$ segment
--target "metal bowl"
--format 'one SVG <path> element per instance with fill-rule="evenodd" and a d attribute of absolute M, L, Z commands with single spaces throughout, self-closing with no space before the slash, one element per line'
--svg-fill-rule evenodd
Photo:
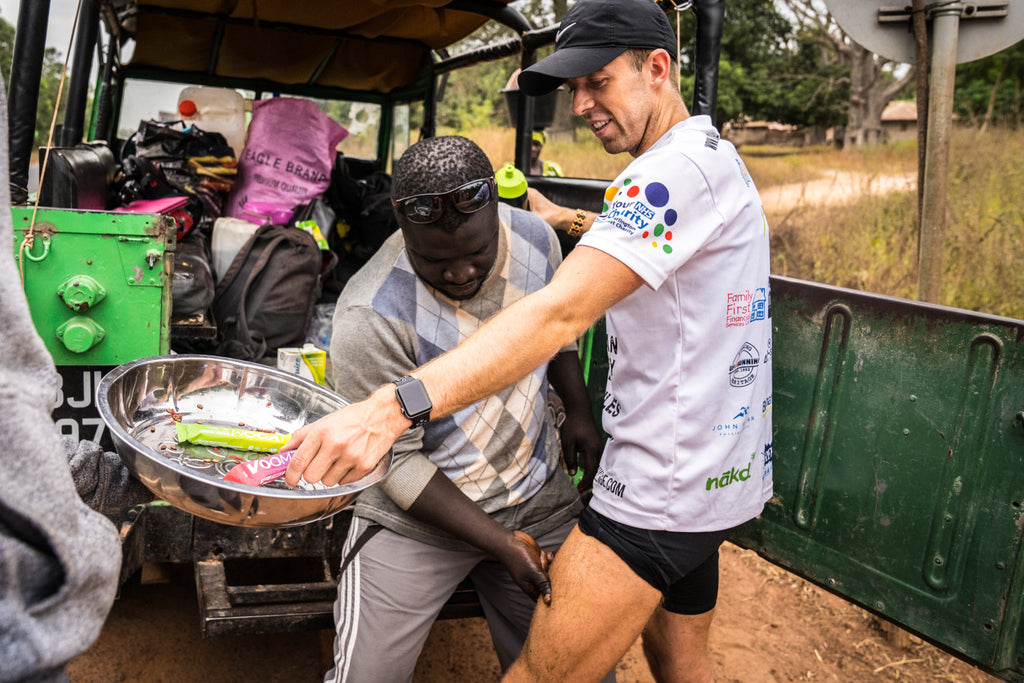
<path fill-rule="evenodd" d="M 179 445 L 175 435 L 175 420 L 250 427 L 290 433 L 348 404 L 342 397 L 310 381 L 267 366 L 220 357 L 193 355 L 144 358 L 118 366 L 102 379 L 96 391 L 100 415 L 110 429 L 118 454 L 128 469 L 159 498 L 195 516 L 230 525 L 252 527 L 276 527 L 297 526 L 333 515 L 349 504 L 360 491 L 380 481 L 390 468 L 393 453 L 389 450 L 371 473 L 355 483 L 329 487 L 320 484 L 289 489 L 282 480 L 258 487 L 226 481 L 221 478 L 237 461 L 224 456 L 224 451 L 203 446 Z"/>

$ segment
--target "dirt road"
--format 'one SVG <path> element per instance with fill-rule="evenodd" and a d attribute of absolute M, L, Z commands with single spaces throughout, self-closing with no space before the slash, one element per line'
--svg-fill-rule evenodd
<path fill-rule="evenodd" d="M 759 190 L 768 217 L 783 215 L 802 205 L 837 205 L 846 203 L 865 194 L 884 194 L 898 191 L 909 192 L 916 191 L 916 173 L 888 175 L 874 175 L 845 171 L 833 170 L 827 172 L 820 178 L 811 181 L 774 186 Z"/>
<path fill-rule="evenodd" d="M 728 544 L 722 550 L 720 601 L 711 635 L 711 650 L 718 682 L 775 683 L 800 680 L 863 681 L 943 681 L 959 683 L 997 680 L 900 630 L 885 630 L 876 617 L 760 559 L 757 555 Z M 247 637 L 225 636 L 205 639 L 201 638 L 191 572 L 180 572 L 172 583 L 125 586 L 96 645 L 69 667 L 73 683 L 107 683 L 144 681 L 151 683 L 286 681 L 320 681 L 329 661 L 330 639 L 317 632 Z M 482 619 L 443 621 L 434 626 L 413 680 L 424 683 L 480 683 L 499 680 L 499 669 Z M 619 683 L 653 683 L 638 642 L 616 667 Z"/>

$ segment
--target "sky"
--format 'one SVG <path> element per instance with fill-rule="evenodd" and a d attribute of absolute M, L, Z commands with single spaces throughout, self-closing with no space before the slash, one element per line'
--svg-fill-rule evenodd
<path fill-rule="evenodd" d="M 50 0 L 50 8 L 47 35 L 47 46 L 56 48 L 60 51 L 62 58 L 67 54 L 72 32 L 75 13 L 78 6 L 78 0 Z M 0 17 L 13 26 L 17 26 L 17 18 L 21 0 L 0 0 Z M 37 3 L 40 0 L 29 0 Z"/>

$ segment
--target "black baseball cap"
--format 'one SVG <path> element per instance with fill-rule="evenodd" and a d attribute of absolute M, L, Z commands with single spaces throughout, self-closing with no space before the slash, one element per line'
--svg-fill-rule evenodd
<path fill-rule="evenodd" d="M 556 35 L 555 53 L 521 72 L 517 81 L 521 91 L 532 96 L 543 95 L 559 87 L 566 79 L 579 77 L 598 71 L 630 48 L 649 49 L 664 48 L 674 59 L 676 52 L 676 37 L 663 10 L 652 0 L 579 0 L 566 14 Z"/>

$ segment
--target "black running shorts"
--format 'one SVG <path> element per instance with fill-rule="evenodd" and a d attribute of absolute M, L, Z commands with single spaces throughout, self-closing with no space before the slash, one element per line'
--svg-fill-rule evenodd
<path fill-rule="evenodd" d="M 718 591 L 718 549 L 732 529 L 710 532 L 678 532 L 645 530 L 621 524 L 599 514 L 587 506 L 578 521 L 580 530 L 609 547 L 639 576 L 662 593 L 664 597 L 662 605 L 667 611 L 679 614 L 693 615 L 706 613 L 716 606 Z"/>

